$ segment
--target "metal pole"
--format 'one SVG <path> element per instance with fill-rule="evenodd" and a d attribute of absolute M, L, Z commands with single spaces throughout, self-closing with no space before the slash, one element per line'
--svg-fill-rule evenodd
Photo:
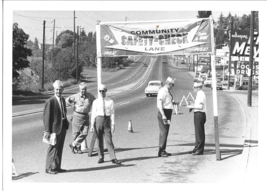
<path fill-rule="evenodd" d="M 97 54 L 97 73 L 98 87 L 99 90 L 99 87 L 102 82 L 102 75 L 101 77 L 102 71 L 102 63 L 101 56 L 102 58 L 101 47 L 101 39 L 100 34 L 101 36 L 100 26 L 100 22 L 98 19 L 96 27 L 96 46 L 97 50 L 96 48 Z M 100 96 L 100 94 L 98 91 L 98 96 Z"/>
<path fill-rule="evenodd" d="M 249 65 L 249 69 L 248 76 L 249 74 L 248 90 L 248 94 L 247 103 L 250 108 L 252 105 L 252 79 L 253 63 L 253 56 L 254 40 L 254 11 L 251 11 L 251 15 L 250 28 L 250 48 Z"/>
<path fill-rule="evenodd" d="M 219 143 L 219 133 L 218 116 L 217 98 L 216 80 L 216 76 L 215 59 L 215 44 L 213 43 L 214 41 L 214 32 L 212 16 L 210 16 L 211 30 L 211 41 L 212 51 L 211 58 L 212 76 L 212 84 L 213 90 L 212 88 L 213 96 L 213 108 L 214 120 L 215 138 L 215 144 L 216 156 L 216 160 L 221 160 L 220 148 Z"/>
<path fill-rule="evenodd" d="M 232 33 L 233 23 L 233 19 L 231 15 L 230 21 L 230 25 L 229 38 L 229 59 L 228 70 L 229 74 L 228 79 L 228 91 L 230 88 L 230 83 L 231 67 L 231 56 L 232 40 Z"/>
<path fill-rule="evenodd" d="M 78 53 L 79 39 L 79 26 L 77 26 L 77 47 L 76 60 L 76 80 L 78 83 L 79 78 L 78 80 Z"/>
<path fill-rule="evenodd" d="M 52 66 L 53 64 L 54 56 L 53 52 L 54 54 L 54 43 L 55 29 L 55 19 L 52 21 L 54 22 L 53 27 L 53 42 L 52 46 L 53 44 L 52 51 Z"/>
<path fill-rule="evenodd" d="M 42 89 L 44 89 L 44 66 L 45 52 L 45 25 L 46 21 L 44 19 L 43 24 L 43 50 L 42 65 Z"/>
<path fill-rule="evenodd" d="M 74 25 L 73 32 L 74 30 L 73 37 L 73 57 L 75 62 L 75 10 L 74 12 Z"/>

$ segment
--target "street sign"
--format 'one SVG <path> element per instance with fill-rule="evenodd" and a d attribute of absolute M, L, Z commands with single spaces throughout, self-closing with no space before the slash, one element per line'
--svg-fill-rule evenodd
<path fill-rule="evenodd" d="M 247 61 L 235 61 L 234 63 L 236 71 L 235 69 L 236 76 L 237 75 L 242 75 L 246 77 L 246 76 L 250 75 L 249 62 Z M 258 76 L 259 68 L 259 62 L 254 61 L 253 63 L 252 76 Z"/>

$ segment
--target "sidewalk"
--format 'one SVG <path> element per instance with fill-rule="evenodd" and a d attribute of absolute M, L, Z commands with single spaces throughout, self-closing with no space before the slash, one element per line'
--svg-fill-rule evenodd
<path fill-rule="evenodd" d="M 258 165 L 258 91 L 253 91 L 252 96 L 252 106 L 248 108 L 247 101 L 247 91 L 235 90 L 224 90 L 223 92 L 228 94 L 235 98 L 235 100 L 239 103 L 242 108 L 244 112 L 245 120 L 245 132 L 243 149 L 239 159 L 239 168 L 238 172 L 242 172 L 238 175 L 242 178 L 238 181 L 245 183 L 255 183 L 259 182 L 258 174 L 259 170 Z M 223 167 L 227 168 L 231 167 L 227 161 L 226 164 L 219 165 L 224 171 Z M 188 72 L 188 76 L 194 77 L 194 72 Z M 233 165 L 237 165 L 234 162 Z M 217 91 L 217 96 L 219 94 Z M 215 175 L 220 175 L 219 173 Z"/>

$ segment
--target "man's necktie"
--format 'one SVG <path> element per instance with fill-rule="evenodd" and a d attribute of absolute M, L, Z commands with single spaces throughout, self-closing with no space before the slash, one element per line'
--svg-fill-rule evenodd
<path fill-rule="evenodd" d="M 62 118 L 65 118 L 64 105 L 63 104 L 62 97 L 60 97 L 61 108 L 62 114 Z"/>
<path fill-rule="evenodd" d="M 106 116 L 105 107 L 105 102 L 103 97 L 103 110 L 104 116 Z"/>

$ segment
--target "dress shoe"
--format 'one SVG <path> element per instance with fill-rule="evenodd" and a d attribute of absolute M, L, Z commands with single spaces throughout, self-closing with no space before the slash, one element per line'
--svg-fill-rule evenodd
<path fill-rule="evenodd" d="M 165 151 L 163 153 L 168 155 L 169 156 L 173 155 L 172 154 Z"/>
<path fill-rule="evenodd" d="M 164 152 L 163 152 L 159 154 L 158 153 L 158 157 L 168 157 L 168 153 Z"/>
<path fill-rule="evenodd" d="M 98 161 L 98 164 L 104 163 L 104 159 L 102 158 L 101 157 Z"/>
<path fill-rule="evenodd" d="M 69 145 L 71 149 L 72 153 L 76 154 L 77 152 L 77 148 L 70 143 Z"/>
<path fill-rule="evenodd" d="M 63 173 L 67 171 L 68 170 L 64 169 L 61 168 L 56 170 L 58 173 Z"/>
<path fill-rule="evenodd" d="M 192 155 L 203 155 L 203 152 L 195 151 L 197 152 L 192 153 Z"/>
<path fill-rule="evenodd" d="M 116 159 L 112 159 L 111 162 L 114 164 L 121 164 L 121 161 L 120 161 Z"/>
<path fill-rule="evenodd" d="M 79 154 L 83 154 L 82 149 L 81 151 L 81 146 L 77 147 L 77 153 Z"/>
<path fill-rule="evenodd" d="M 50 169 L 47 169 L 44 171 L 48 174 L 57 174 L 57 171 L 55 170 Z"/>

